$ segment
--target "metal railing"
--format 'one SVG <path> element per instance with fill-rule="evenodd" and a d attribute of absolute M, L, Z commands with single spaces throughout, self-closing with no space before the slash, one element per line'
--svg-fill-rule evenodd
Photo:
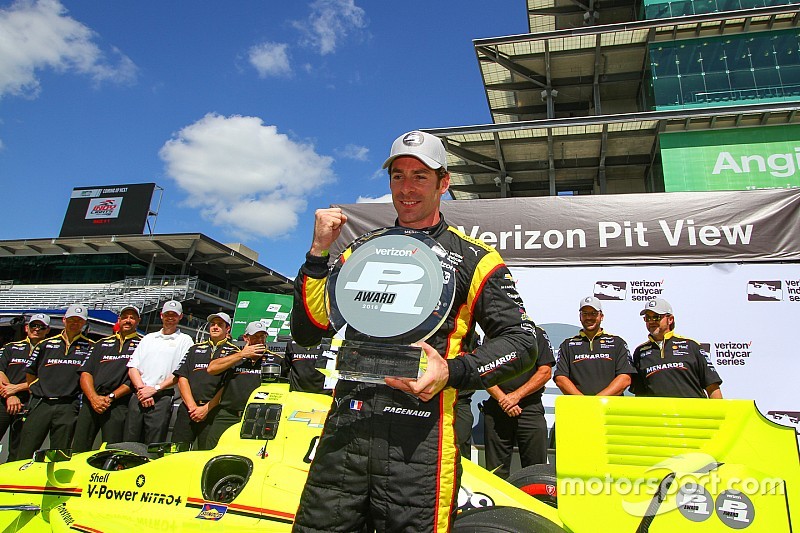
<path fill-rule="evenodd" d="M 197 276 L 160 276 L 156 277 L 133 277 L 111 284 L 107 288 L 107 293 L 102 297 L 86 304 L 96 308 L 119 310 L 125 305 L 136 305 L 144 313 L 158 309 L 163 303 L 169 300 L 176 300 L 183 301 L 192 297 L 198 280 Z"/>
<path fill-rule="evenodd" d="M 234 301 L 232 291 L 225 289 L 202 280 L 198 280 L 195 287 L 195 290 L 214 296 L 227 301 Z"/>

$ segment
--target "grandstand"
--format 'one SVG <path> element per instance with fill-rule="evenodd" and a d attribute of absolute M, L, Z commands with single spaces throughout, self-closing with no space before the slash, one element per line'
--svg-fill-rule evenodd
<path fill-rule="evenodd" d="M 28 240 L 0 241 L 0 331 L 5 340 L 20 337 L 23 314 L 34 312 L 46 312 L 57 319 L 71 303 L 84 303 L 90 310 L 90 332 L 97 336 L 109 333 L 117 311 L 125 305 L 134 304 L 143 310 L 141 329 L 147 332 L 160 328 L 158 312 L 165 301 L 173 299 L 183 302 L 185 318 L 181 327 L 195 337 L 202 332 L 206 315 L 223 310 L 233 315 L 239 291 L 254 291 L 288 294 L 292 288 L 290 279 L 258 263 L 257 256 L 239 245 L 224 245 L 202 234 L 171 234 L 166 235 L 89 236 Z M 53 326 L 57 328 L 61 320 L 53 320 Z"/>
<path fill-rule="evenodd" d="M 145 313 L 154 311 L 164 302 L 172 299 L 185 301 L 192 297 L 198 282 L 198 276 L 163 276 L 157 279 L 139 278 L 129 278 L 107 284 L 12 285 L 8 288 L 0 291 L 0 309 L 15 308 L 37 309 L 42 308 L 64 308 L 75 302 L 81 302 L 93 309 L 106 309 L 117 312 L 125 305 L 134 304 Z"/>

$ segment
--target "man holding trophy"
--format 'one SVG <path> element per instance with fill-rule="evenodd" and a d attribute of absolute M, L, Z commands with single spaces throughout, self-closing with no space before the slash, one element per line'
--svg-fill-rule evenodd
<path fill-rule="evenodd" d="M 328 252 L 348 219 L 339 207 L 316 210 L 313 242 L 295 282 L 295 294 L 291 320 L 292 336 L 302 346 L 316 345 L 336 331 L 347 340 L 385 343 L 384 362 L 396 345 L 415 344 L 421 357 L 419 375 L 398 375 L 388 371 L 378 380 L 347 377 L 337 383 L 331 408 L 311 466 L 294 525 L 294 531 L 449 531 L 457 504 L 459 461 L 454 425 L 458 390 L 485 389 L 532 368 L 538 354 L 533 322 L 527 314 L 509 272 L 498 252 L 448 225 L 439 210 L 441 198 L 450 185 L 445 148 L 436 136 L 414 130 L 397 138 L 383 167 L 388 168 L 393 204 L 398 216 L 394 227 L 367 233 L 348 247 L 329 270 Z M 464 347 L 478 323 L 487 340 L 470 353 Z"/>

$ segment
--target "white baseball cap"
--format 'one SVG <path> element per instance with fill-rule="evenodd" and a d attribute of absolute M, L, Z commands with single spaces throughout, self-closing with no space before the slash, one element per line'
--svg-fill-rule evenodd
<path fill-rule="evenodd" d="M 230 316 L 226 313 L 222 312 L 212 314 L 208 315 L 207 320 L 210 323 L 212 319 L 216 317 L 222 319 L 226 324 L 231 325 L 231 320 Z"/>
<path fill-rule="evenodd" d="M 673 311 L 671 306 L 668 301 L 663 299 L 657 298 L 647 302 L 644 308 L 640 313 L 640 315 L 644 315 L 646 311 L 650 311 L 657 314 L 668 315 L 672 315 Z"/>
<path fill-rule="evenodd" d="M 71 304 L 67 309 L 64 315 L 65 319 L 70 317 L 77 316 L 84 320 L 88 320 L 88 310 L 86 306 L 82 304 Z"/>
<path fill-rule="evenodd" d="M 602 306 L 601 301 L 597 298 L 593 296 L 589 296 L 580 300 L 579 310 L 586 306 L 591 307 L 597 311 L 602 312 Z"/>
<path fill-rule="evenodd" d="M 435 170 L 441 168 L 447 171 L 447 153 L 441 140 L 437 137 L 428 133 L 417 131 L 411 131 L 400 136 L 393 142 L 389 158 L 384 163 L 382 168 L 388 168 L 394 159 L 401 156 L 412 156 L 418 159 L 430 168 Z"/>
<path fill-rule="evenodd" d="M 50 327 L 50 316 L 46 314 L 40 313 L 35 314 L 31 315 L 27 323 L 29 324 L 33 322 L 42 322 L 45 326 Z"/>
<path fill-rule="evenodd" d="M 182 305 L 179 301 L 171 300 L 165 303 L 162 308 L 161 312 L 162 314 L 168 312 L 174 312 L 180 315 L 184 314 L 183 313 Z"/>
<path fill-rule="evenodd" d="M 141 316 L 140 309 L 136 306 L 131 304 L 125 306 L 120 309 L 118 314 L 120 315 L 127 310 L 133 310 L 136 312 L 137 316 Z"/>
<path fill-rule="evenodd" d="M 264 322 L 258 321 L 254 321 L 247 324 L 245 331 L 245 335 L 253 335 L 259 332 L 267 332 L 267 326 Z"/>

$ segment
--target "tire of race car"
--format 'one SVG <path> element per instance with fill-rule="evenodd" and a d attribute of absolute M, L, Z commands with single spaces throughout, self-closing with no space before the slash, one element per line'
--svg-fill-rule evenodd
<path fill-rule="evenodd" d="M 242 476 L 235 474 L 229 474 L 216 482 L 211 491 L 215 501 L 222 503 L 230 503 L 237 497 L 246 483 L 246 479 Z"/>
<path fill-rule="evenodd" d="M 127 451 L 137 455 L 145 457 L 150 458 L 147 445 L 139 442 L 120 442 L 118 443 L 108 444 L 105 449 L 112 450 L 116 450 Z"/>
<path fill-rule="evenodd" d="M 549 464 L 539 464 L 525 467 L 511 474 L 507 480 L 510 483 L 530 495 L 552 507 L 557 507 L 557 481 L 555 469 L 555 465 Z"/>
<path fill-rule="evenodd" d="M 494 506 L 474 509 L 461 513 L 456 519 L 453 525 L 452 533 L 520 533 L 524 532 L 537 533 L 564 533 L 564 529 L 542 516 L 527 510 L 514 507 Z"/>

